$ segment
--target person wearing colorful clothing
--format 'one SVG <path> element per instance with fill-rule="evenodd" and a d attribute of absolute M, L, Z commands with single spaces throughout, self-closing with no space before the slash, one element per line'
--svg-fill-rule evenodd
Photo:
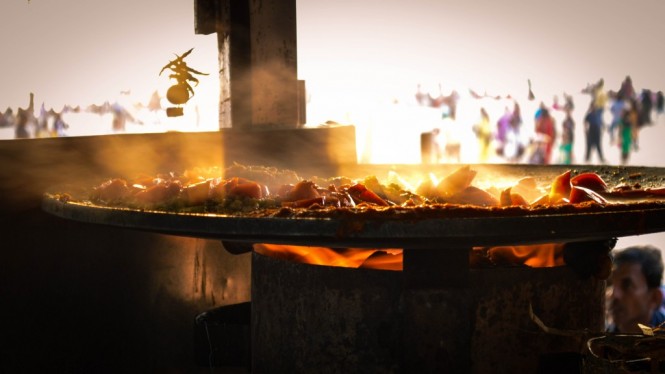
<path fill-rule="evenodd" d="M 560 160 L 561 164 L 570 165 L 573 161 L 573 152 L 574 136 L 575 122 L 572 116 L 572 109 L 565 108 L 566 116 L 562 123 L 562 128 L 561 143 L 559 148 Z"/>
<path fill-rule="evenodd" d="M 541 106 L 539 115 L 537 115 L 535 132 L 537 137 L 536 141 L 541 143 L 538 149 L 542 149 L 542 164 L 550 164 L 553 147 L 556 137 L 555 121 L 547 108 Z"/>
<path fill-rule="evenodd" d="M 625 103 L 622 117 L 620 123 L 619 131 L 621 154 L 621 162 L 623 165 L 627 164 L 631 151 L 636 140 L 636 134 L 638 130 L 639 114 L 635 106 L 637 101 L 633 99 L 629 102 Z"/>
<path fill-rule="evenodd" d="M 474 125 L 473 130 L 478 140 L 479 152 L 479 157 L 478 162 L 483 163 L 488 162 L 490 154 L 490 148 L 492 140 L 492 134 L 489 115 L 485 109 L 486 108 L 480 108 L 480 118 L 478 123 Z"/>

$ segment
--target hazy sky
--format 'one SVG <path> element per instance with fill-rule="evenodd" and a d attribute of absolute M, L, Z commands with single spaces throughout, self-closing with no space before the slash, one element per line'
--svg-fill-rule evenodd
<path fill-rule="evenodd" d="M 662 89 L 665 85 L 665 49 L 662 39 L 665 34 L 665 0 L 455 0 L 336 0 L 299 0 L 298 5 L 298 53 L 299 75 L 313 89 L 323 89 L 335 94 L 371 87 L 378 93 L 401 91 L 411 95 L 417 83 L 435 87 L 440 82 L 444 89 L 467 87 L 499 93 L 526 94 L 526 79 L 531 78 L 536 95 L 575 91 L 603 76 L 609 88 L 617 88 L 624 75 L 631 75 L 637 88 Z M 214 74 L 201 80 L 201 92 L 214 94 L 217 82 L 216 36 L 194 35 L 193 0 L 1 0 L 0 44 L 3 49 L 2 57 L 0 107 L 26 105 L 29 91 L 35 92 L 37 103 L 44 102 L 55 107 L 65 104 L 87 104 L 115 98 L 121 90 L 130 90 L 138 96 L 146 96 L 155 89 L 168 87 L 168 77 L 158 75 L 160 68 L 177 53 L 196 48 L 187 61 L 195 69 Z"/>
<path fill-rule="evenodd" d="M 659 0 L 566 0 L 554 1 L 532 0 L 474 0 L 454 1 L 408 0 L 363 1 L 344 0 L 335 2 L 315 1 L 299 1 L 299 55 L 302 61 L 300 71 L 303 76 L 313 75 L 324 68 L 334 70 L 344 77 L 348 66 L 356 66 L 355 80 L 370 76 L 387 81 L 440 81 L 445 89 L 455 85 L 494 90 L 523 88 L 526 95 L 527 78 L 531 78 L 536 92 L 579 89 L 588 82 L 604 77 L 610 87 L 617 86 L 626 74 L 631 74 L 637 87 L 665 87 L 664 61 L 665 1 Z"/>

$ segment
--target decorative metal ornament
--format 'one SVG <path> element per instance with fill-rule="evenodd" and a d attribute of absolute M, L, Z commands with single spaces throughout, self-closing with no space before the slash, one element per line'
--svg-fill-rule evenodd
<path fill-rule="evenodd" d="M 208 75 L 208 74 L 200 72 L 187 66 L 187 64 L 184 60 L 193 50 L 193 48 L 180 55 L 176 54 L 176 58 L 172 60 L 162 68 L 159 74 L 160 76 L 167 68 L 173 72 L 168 77 L 176 80 L 176 83 L 167 90 L 166 97 L 168 101 L 177 106 L 167 108 L 167 116 L 171 117 L 182 116 L 184 111 L 181 106 L 194 96 L 194 90 L 188 82 L 194 82 L 195 86 L 200 82 L 193 74 L 202 75 Z"/>

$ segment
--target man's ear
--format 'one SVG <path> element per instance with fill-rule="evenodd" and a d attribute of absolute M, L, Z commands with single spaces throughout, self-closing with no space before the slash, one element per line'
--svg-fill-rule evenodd
<path fill-rule="evenodd" d="M 664 297 L 660 287 L 651 290 L 651 300 L 653 304 L 654 309 L 658 309 L 661 305 L 663 302 Z"/>

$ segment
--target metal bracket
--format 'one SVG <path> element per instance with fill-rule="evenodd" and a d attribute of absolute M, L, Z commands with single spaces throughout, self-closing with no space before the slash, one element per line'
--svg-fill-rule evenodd
<path fill-rule="evenodd" d="M 222 245 L 226 250 L 228 252 L 232 254 L 237 255 L 252 252 L 254 243 L 243 242 L 231 241 L 221 241 Z"/>
<path fill-rule="evenodd" d="M 404 249 L 404 255 L 403 266 L 405 287 L 409 289 L 423 289 L 427 288 L 432 289 L 467 288 L 469 283 L 469 248 L 455 248 L 451 249 Z"/>

